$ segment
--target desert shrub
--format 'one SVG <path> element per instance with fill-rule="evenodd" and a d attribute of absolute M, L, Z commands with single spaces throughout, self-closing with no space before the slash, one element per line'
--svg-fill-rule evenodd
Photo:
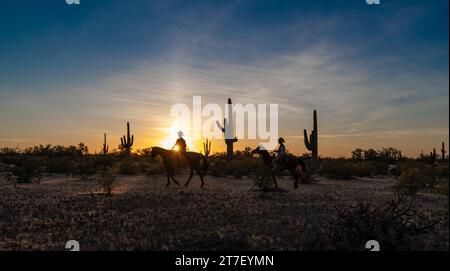
<path fill-rule="evenodd" d="M 327 176 L 333 178 L 344 178 L 346 179 L 351 178 L 352 174 L 352 169 L 351 162 L 343 158 L 331 159 L 333 158 L 325 158 L 327 159 L 323 159 L 320 161 L 319 170 L 319 174 Z"/>
<path fill-rule="evenodd" d="M 46 173 L 64 174 L 68 175 L 71 172 L 72 168 L 72 159 L 65 157 L 57 157 L 59 158 L 54 158 L 48 159 L 47 163 L 46 164 Z"/>
<path fill-rule="evenodd" d="M 248 160 L 246 159 L 235 159 L 233 160 L 228 162 L 225 167 L 225 175 L 232 175 L 234 178 L 239 179 L 243 176 L 249 173 L 248 170 Z"/>
<path fill-rule="evenodd" d="M 98 175 L 96 176 L 96 180 L 99 185 L 107 195 L 111 195 L 113 184 L 116 179 L 118 169 L 114 167 L 110 167 L 112 168 L 107 168 L 100 170 Z"/>
<path fill-rule="evenodd" d="M 96 156 L 92 156 L 92 158 L 94 161 L 94 167 L 99 170 L 102 170 L 106 168 L 110 168 L 114 166 L 115 163 L 114 158 L 108 155 L 98 155 Z"/>
<path fill-rule="evenodd" d="M 276 170 L 272 168 L 265 166 L 261 164 L 261 165 L 256 166 L 252 172 L 253 173 L 251 176 L 254 181 L 254 185 L 260 190 L 264 192 L 271 191 L 277 188 L 276 182 L 277 174 Z"/>
<path fill-rule="evenodd" d="M 382 161 L 369 161 L 368 163 L 375 168 L 375 174 L 378 175 L 386 175 L 390 174 L 389 169 L 389 163 Z"/>
<path fill-rule="evenodd" d="M 355 162 L 351 163 L 351 174 L 355 176 L 362 177 L 372 177 L 377 173 L 377 169 L 372 162 L 363 161 L 361 162 Z"/>
<path fill-rule="evenodd" d="M 95 163 L 93 158 L 88 156 L 84 156 L 86 157 L 81 157 L 74 161 L 73 161 L 72 165 L 72 169 L 77 176 L 84 180 L 89 178 L 90 176 L 95 175 L 96 171 Z"/>
<path fill-rule="evenodd" d="M 150 171 L 153 166 L 153 164 L 148 160 L 150 159 L 140 158 L 138 160 L 139 172 L 146 173 L 148 173 Z"/>
<path fill-rule="evenodd" d="M 18 183 L 29 183 L 33 181 L 35 179 L 40 179 L 41 177 L 43 167 L 43 163 L 42 159 L 33 157 L 21 157 L 12 169 L 12 174 L 15 176 Z"/>
<path fill-rule="evenodd" d="M 7 172 L 9 167 L 8 165 L 0 162 L 0 172 Z"/>
<path fill-rule="evenodd" d="M 217 177 L 233 176 L 233 177 L 238 179 L 244 176 L 251 176 L 255 170 L 258 165 L 262 163 L 259 159 L 251 157 L 244 157 L 236 158 L 228 162 L 225 158 L 214 156 L 208 158 L 209 167 L 208 172 L 211 175 Z"/>
<path fill-rule="evenodd" d="M 323 230 L 330 246 L 334 247 L 337 250 L 364 250 L 365 243 L 369 240 L 376 240 L 380 243 L 382 250 L 406 250 L 411 249 L 411 246 L 420 246 L 419 241 L 427 238 L 419 238 L 420 235 L 434 233 L 435 227 L 443 218 L 437 216 L 428 210 L 421 211 L 414 198 L 409 196 L 405 193 L 396 193 L 395 198 L 390 200 L 374 203 L 360 202 L 356 204 L 340 207 L 335 205 L 335 215 L 330 218 L 323 226 Z"/>
<path fill-rule="evenodd" d="M 449 189 L 448 191 L 449 183 L 449 179 L 448 177 L 446 178 L 441 178 L 436 186 L 435 192 L 438 194 L 444 195 L 448 197 L 449 195 Z"/>
<path fill-rule="evenodd" d="M 439 178 L 447 178 L 448 180 L 449 174 L 449 166 L 448 162 L 440 162 L 433 166 L 432 165 L 433 171 L 435 176 Z"/>
<path fill-rule="evenodd" d="M 129 158 L 130 159 L 124 159 L 119 165 L 119 173 L 123 175 L 134 175 L 138 174 L 139 170 L 139 163 L 135 162 L 133 159 Z"/>
<path fill-rule="evenodd" d="M 417 168 L 412 168 L 402 172 L 398 181 L 395 186 L 398 189 L 406 192 L 409 194 L 413 195 L 423 189 L 427 187 L 432 187 L 436 184 L 436 180 L 432 173 L 429 169 Z"/>
<path fill-rule="evenodd" d="M 17 187 L 18 181 L 17 183 L 17 178 L 11 173 L 7 173 L 4 177 L 6 181 L 6 183 L 9 185 L 13 185 L 11 186 Z"/>
<path fill-rule="evenodd" d="M 149 176 L 153 176 L 163 174 L 167 173 L 166 172 L 163 163 L 159 162 L 161 163 L 151 163 L 147 169 L 147 175 Z"/>
<path fill-rule="evenodd" d="M 414 161 L 409 161 L 400 164 L 399 168 L 400 176 L 398 181 L 395 187 L 398 189 L 407 191 L 409 193 L 414 194 L 425 188 L 433 188 L 442 180 L 448 179 L 448 165 L 443 164 L 441 165 L 430 165 L 426 163 Z"/>
<path fill-rule="evenodd" d="M 226 173 L 224 169 L 226 166 L 227 161 L 225 159 L 221 158 L 214 157 L 212 160 L 210 156 L 209 161 L 209 174 L 215 177 L 223 177 L 227 174 Z"/>

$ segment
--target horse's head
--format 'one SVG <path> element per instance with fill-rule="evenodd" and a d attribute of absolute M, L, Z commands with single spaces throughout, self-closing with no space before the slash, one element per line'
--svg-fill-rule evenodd
<path fill-rule="evenodd" d="M 261 156 L 263 160 L 267 161 L 267 160 L 271 159 L 269 158 L 271 157 L 269 152 L 262 146 L 259 146 L 253 150 L 252 151 L 251 153 L 253 154 L 257 154 Z"/>
<path fill-rule="evenodd" d="M 263 155 L 268 154 L 268 152 L 263 146 L 259 146 L 250 152 L 252 153 L 250 154 L 256 154 Z"/>
<path fill-rule="evenodd" d="M 260 146 L 258 146 L 258 147 L 252 150 L 251 153 L 252 154 L 260 154 L 261 152 Z"/>

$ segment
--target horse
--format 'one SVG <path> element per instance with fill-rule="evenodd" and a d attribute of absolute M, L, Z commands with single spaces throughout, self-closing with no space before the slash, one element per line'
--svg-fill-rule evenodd
<path fill-rule="evenodd" d="M 187 187 L 193 177 L 195 171 L 200 176 L 201 182 L 201 187 L 205 186 L 203 177 L 206 173 L 208 169 L 208 164 L 206 156 L 199 153 L 193 152 L 184 152 L 185 159 L 178 156 L 179 155 L 181 156 L 179 152 L 172 150 L 165 149 L 160 147 L 152 147 L 151 154 L 151 160 L 153 161 L 158 155 L 162 158 L 163 162 L 167 175 L 167 182 L 166 186 L 170 186 L 170 180 L 173 180 L 177 185 L 181 185 L 175 179 L 173 175 L 176 167 L 185 167 L 187 163 L 190 167 L 190 174 L 189 178 L 185 184 Z M 177 155 L 179 158 L 181 159 L 177 159 Z"/>
<path fill-rule="evenodd" d="M 297 189 L 298 187 L 298 182 L 299 178 L 302 178 L 304 173 L 306 173 L 306 166 L 304 162 L 299 158 L 289 157 L 291 156 L 286 156 L 286 163 L 285 161 L 284 167 L 280 166 L 280 172 L 284 170 L 288 170 L 294 178 L 295 180 L 294 184 L 294 188 Z M 269 167 L 273 167 L 274 156 L 271 156 L 267 150 L 263 149 L 259 146 L 250 153 L 255 154 L 256 154 L 260 155 L 265 166 Z"/>

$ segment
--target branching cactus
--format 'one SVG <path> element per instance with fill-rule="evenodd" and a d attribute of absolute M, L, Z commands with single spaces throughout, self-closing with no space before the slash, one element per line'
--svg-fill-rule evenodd
<path fill-rule="evenodd" d="M 130 126 L 128 121 L 127 124 L 127 133 L 126 137 L 125 134 L 121 139 L 121 145 L 124 150 L 126 155 L 130 155 L 131 151 L 131 147 L 133 146 L 134 138 L 134 134 L 133 136 L 132 134 L 130 138 Z"/>
<path fill-rule="evenodd" d="M 225 135 L 225 142 L 227 146 L 227 160 L 232 160 L 233 156 L 233 144 L 239 140 L 235 137 L 234 133 L 233 108 L 232 101 L 229 97 L 228 102 L 227 113 L 228 118 L 224 118 L 224 120 L 223 127 L 217 120 L 217 125 L 222 131 Z"/>
<path fill-rule="evenodd" d="M 304 140 L 305 146 L 312 154 L 312 160 L 315 170 L 317 170 L 316 163 L 318 156 L 318 131 L 317 118 L 317 114 L 316 110 L 314 110 L 313 123 L 313 129 L 308 138 L 308 133 L 306 129 L 304 129 Z"/>
<path fill-rule="evenodd" d="M 209 139 L 207 137 L 206 140 L 203 144 L 204 153 L 206 157 L 208 157 L 210 153 L 211 149 L 211 141 L 207 140 Z"/>
<path fill-rule="evenodd" d="M 446 157 L 445 142 L 442 142 L 442 146 L 441 151 L 442 160 L 445 160 L 446 158 Z"/>
<path fill-rule="evenodd" d="M 106 133 L 104 133 L 104 141 L 102 149 L 102 153 L 103 155 L 107 155 L 109 150 L 109 145 L 107 145 L 106 138 Z"/>

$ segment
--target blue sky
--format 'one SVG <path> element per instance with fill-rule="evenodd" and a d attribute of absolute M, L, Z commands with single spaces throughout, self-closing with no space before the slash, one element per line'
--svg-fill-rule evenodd
<path fill-rule="evenodd" d="M 367 5 L 364 0 L 318 1 L 156 1 L 81 0 L 81 5 L 67 5 L 64 0 L 2 0 L 0 15 L 0 146 L 27 146 L 41 143 L 70 144 L 84 141 L 94 150 L 100 147 L 103 131 L 111 135 L 111 145 L 117 145 L 126 121 L 131 121 L 135 132 L 137 145 L 143 147 L 165 136 L 170 105 L 180 102 L 190 103 L 193 95 L 201 95 L 206 102 L 224 103 L 229 96 L 239 103 L 278 103 L 280 107 L 280 133 L 287 138 L 294 153 L 306 152 L 302 142 L 302 129 L 311 127 L 312 110 L 316 108 L 319 112 L 322 151 L 324 155 L 346 155 L 356 147 L 397 146 L 410 156 L 437 146 L 444 140 L 448 143 L 449 84 L 448 69 L 448 1 L 409 1 L 381 0 L 381 5 Z M 215 146 L 220 150 L 222 142 L 218 141 Z M 250 144 L 244 140 L 238 146 Z"/>

